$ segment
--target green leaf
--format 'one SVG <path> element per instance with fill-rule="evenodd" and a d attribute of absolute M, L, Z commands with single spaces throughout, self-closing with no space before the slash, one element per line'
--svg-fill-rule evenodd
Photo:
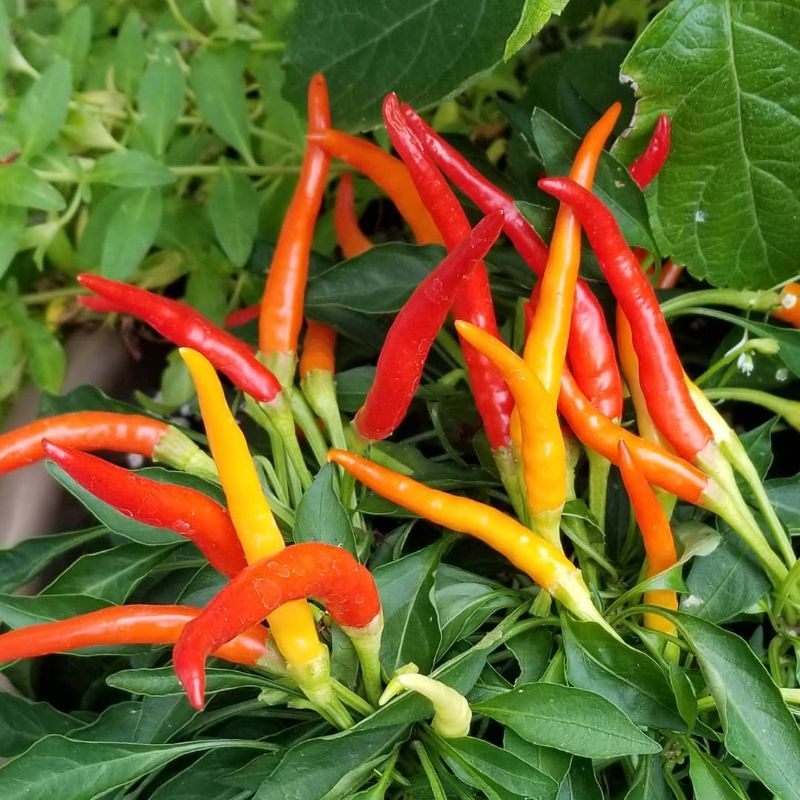
<path fill-rule="evenodd" d="M 545 25 L 553 14 L 559 14 L 567 4 L 568 0 L 525 0 L 519 22 L 506 41 L 504 55 L 504 60 L 508 60 L 535 36 Z"/>
<path fill-rule="evenodd" d="M 133 95 L 137 86 L 145 64 L 147 54 L 144 41 L 144 25 L 141 15 L 137 9 L 133 8 L 128 11 L 115 39 L 114 48 L 114 78 L 116 86 L 127 95 Z"/>
<path fill-rule="evenodd" d="M 26 159 L 43 151 L 56 137 L 66 118 L 72 87 L 70 63 L 60 57 L 56 57 L 51 64 L 25 94 L 16 115 L 16 127 L 22 143 L 21 158 Z"/>
<path fill-rule="evenodd" d="M 255 163 L 250 146 L 249 123 L 243 72 L 244 62 L 241 49 L 235 47 L 227 47 L 220 50 L 206 48 L 199 50 L 191 61 L 190 84 L 194 92 L 199 109 L 211 128 L 227 143 L 236 149 L 250 165 Z"/>
<path fill-rule="evenodd" d="M 76 85 L 81 82 L 90 48 L 92 36 L 92 11 L 88 5 L 80 5 L 70 13 L 60 31 L 58 45 L 58 53 L 70 63 Z"/>
<path fill-rule="evenodd" d="M 657 663 L 646 654 L 612 637 L 595 623 L 575 621 L 565 617 L 562 628 L 565 648 L 567 677 L 571 685 L 594 692 L 604 697 L 626 713 L 632 721 L 642 726 L 681 731 L 685 731 L 686 727 L 678 712 L 670 685 Z"/>
<path fill-rule="evenodd" d="M 483 790 L 488 797 L 505 797 L 492 791 L 493 784 L 512 794 L 527 797 L 534 797 L 538 800 L 555 800 L 558 790 L 558 784 L 550 777 L 514 754 L 482 740 L 470 737 L 437 741 L 437 747 L 448 764 L 456 775 L 471 785 Z"/>
<path fill-rule="evenodd" d="M 473 706 L 474 711 L 494 719 L 510 728 L 528 741 L 590 758 L 614 758 L 625 755 L 654 753 L 660 751 L 660 746 L 639 730 L 621 710 L 599 695 L 580 689 L 555 684 L 537 683 L 524 685 Z"/>
<path fill-rule="evenodd" d="M 19 596 L 18 595 L 0 595 L 0 620 L 14 630 L 32 625 L 64 619 L 108 607 L 108 602 L 84 595 L 51 595 Z"/>
<path fill-rule="evenodd" d="M 158 188 L 141 188 L 139 189 L 119 189 L 114 194 L 117 200 L 117 205 L 109 217 L 103 241 L 101 257 L 101 271 L 104 276 L 123 281 L 134 272 L 144 258 L 154 241 L 160 223 L 162 212 L 162 195 Z"/>
<path fill-rule="evenodd" d="M 775 794 L 783 800 L 795 800 L 800 797 L 800 731 L 780 693 L 764 667 L 743 639 L 708 622 L 679 612 L 663 612 L 676 624 L 697 658 L 720 715 L 725 733 L 725 745 L 729 753 L 743 763 Z"/>
<path fill-rule="evenodd" d="M 520 18 L 524 0 L 493 0 L 492 4 L 477 0 L 409 0 L 403 3 L 364 3 L 360 0 L 331 0 L 323 4 L 308 0 L 300 0 L 295 11 L 286 54 L 287 70 L 287 95 L 299 107 L 303 106 L 309 77 L 321 71 L 327 79 L 335 123 L 339 128 L 363 130 L 373 127 L 380 121 L 380 103 L 388 92 L 395 91 L 403 101 L 424 108 L 461 89 L 470 79 L 494 66 L 502 59 L 506 42 Z"/>
<path fill-rule="evenodd" d="M 0 204 L 46 211 L 61 211 L 66 205 L 63 196 L 51 185 L 43 180 L 29 167 L 20 163 L 5 164 L 0 171 Z"/>
<path fill-rule="evenodd" d="M 223 168 L 211 184 L 207 207 L 214 232 L 224 252 L 233 264 L 239 267 L 244 266 L 252 250 L 258 226 L 259 198 L 249 178 L 242 174 Z"/>
<path fill-rule="evenodd" d="M 40 740 L 28 750 L 0 768 L 0 795 L 6 800 L 28 800 L 33 797 L 67 800 L 94 800 L 157 770 L 179 757 L 215 748 L 246 747 L 267 748 L 262 743 L 223 739 L 159 745 L 121 744 L 102 742 L 83 742 L 52 734 Z"/>
<path fill-rule="evenodd" d="M 718 765 L 718 761 L 712 758 L 695 746 L 692 746 L 689 751 L 690 759 L 689 775 L 695 792 L 695 796 L 704 800 L 746 800 L 746 797 L 741 790 L 734 788 L 725 776 Z"/>
<path fill-rule="evenodd" d="M 46 326 L 34 319 L 26 318 L 22 330 L 26 345 L 28 356 L 28 371 L 35 385 L 40 389 L 51 392 L 56 392 L 60 390 L 66 370 L 66 355 L 59 340 Z"/>
<path fill-rule="evenodd" d="M 96 182 L 109 184 L 117 187 L 140 188 L 163 186 L 175 183 L 175 177 L 163 163 L 142 151 L 128 150 L 108 154 L 98 159 L 89 175 L 90 179 Z"/>
<path fill-rule="evenodd" d="M 4 276 L 19 248 L 26 227 L 27 215 L 25 208 L 12 205 L 0 205 L 0 280 Z"/>
<path fill-rule="evenodd" d="M 625 800 L 672 800 L 673 796 L 666 784 L 663 771 L 662 759 L 660 753 L 643 759 L 633 784 L 625 796 Z M 705 795 L 698 795 L 706 800 Z"/>
<path fill-rule="evenodd" d="M 114 673 L 106 678 L 106 683 L 110 686 L 132 694 L 155 697 L 183 695 L 185 691 L 179 681 L 172 666 L 144 669 L 129 669 Z M 206 693 L 210 694 L 242 688 L 253 688 L 257 689 L 276 688 L 287 688 L 261 675 L 231 669 L 209 668 L 206 671 L 207 680 Z"/>
<path fill-rule="evenodd" d="M 434 544 L 379 568 L 374 571 L 374 577 L 379 590 L 384 617 L 384 628 L 381 645 L 381 662 L 385 673 L 391 676 L 397 667 L 413 661 L 424 674 L 430 671 L 440 642 L 440 632 L 436 608 L 433 601 L 435 575 L 442 553 L 442 544 Z"/>
<path fill-rule="evenodd" d="M 561 784 L 569 771 L 573 758 L 570 754 L 555 749 L 533 744 L 524 739 L 509 728 L 505 728 L 503 740 L 504 749 L 514 754 L 536 769 L 552 778 L 557 784 Z"/>
<path fill-rule="evenodd" d="M 621 145 L 626 152 L 638 151 L 660 112 L 670 115 L 672 123 L 672 152 L 652 191 L 661 230 L 677 263 L 686 264 L 692 275 L 718 285 L 764 289 L 797 274 L 796 253 L 800 247 L 800 228 L 795 224 L 800 212 L 800 179 L 793 142 L 800 133 L 796 102 L 800 87 L 800 9 L 794 0 L 750 4 L 728 0 L 677 0 L 668 4 L 636 41 L 621 69 L 637 88 L 637 136 Z"/>
<path fill-rule="evenodd" d="M 46 702 L 35 702 L 5 691 L 0 694 L 0 755 L 5 758 L 17 755 L 39 740 L 50 734 L 66 734 L 81 724 L 78 720 L 57 710 Z"/>
<path fill-rule="evenodd" d="M 557 800 L 604 800 L 605 795 L 600 786 L 591 761 L 584 758 L 573 758 L 569 771 L 561 785 Z"/>
<path fill-rule="evenodd" d="M 170 45 L 163 44 L 157 47 L 140 80 L 137 96 L 137 104 L 141 115 L 140 122 L 143 133 L 157 155 L 163 155 L 174 133 L 183 107 L 186 88 L 185 79 L 174 50 Z"/>
<path fill-rule="evenodd" d="M 242 793 L 240 788 L 220 785 L 220 778 L 224 777 L 226 781 L 240 769 L 245 769 L 248 763 L 253 761 L 252 752 L 243 750 L 216 750 L 205 754 L 156 788 L 147 800 L 198 800 L 204 796 L 209 797 L 209 787 L 213 787 L 213 800 L 241 800 Z M 258 757 L 254 760 L 269 759 L 273 763 L 278 757 L 269 753 Z"/>
<path fill-rule="evenodd" d="M 550 661 L 553 644 L 553 638 L 549 631 L 541 628 L 526 631 L 516 636 L 507 642 L 508 649 L 512 652 L 520 667 L 520 673 L 516 680 L 514 685 L 521 685 L 536 682 L 542 678 Z"/>
<path fill-rule="evenodd" d="M 335 489 L 336 467 L 332 464 L 326 464 L 318 472 L 311 486 L 304 494 L 296 510 L 293 531 L 294 542 L 322 542 L 343 548 L 352 554 L 356 555 L 356 542 L 350 516 L 344 508 Z"/>
<path fill-rule="evenodd" d="M 106 534 L 105 528 L 97 527 L 79 531 L 29 538 L 10 548 L 0 549 L 0 593 L 13 592 L 28 582 L 53 562 L 70 552 Z"/>

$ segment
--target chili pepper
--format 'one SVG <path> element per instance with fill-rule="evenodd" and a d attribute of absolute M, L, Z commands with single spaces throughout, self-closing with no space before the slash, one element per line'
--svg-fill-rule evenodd
<path fill-rule="evenodd" d="M 315 370 L 322 370 L 333 374 L 335 367 L 334 352 L 336 337 L 335 331 L 327 325 L 313 320 L 307 320 L 307 326 L 299 368 L 301 379 L 307 377 L 309 373 Z"/>
<path fill-rule="evenodd" d="M 678 562 L 673 535 L 669 521 L 656 495 L 625 442 L 620 440 L 618 444 L 619 465 L 622 479 L 641 533 L 647 559 L 646 577 L 650 578 L 668 569 Z M 677 594 L 674 590 L 656 589 L 646 591 L 644 595 L 644 603 L 676 611 L 678 607 Z M 644 619 L 645 627 L 669 634 L 675 634 L 675 626 L 664 617 L 654 614 L 645 614 Z"/>
<path fill-rule="evenodd" d="M 395 318 L 379 355 L 375 377 L 362 407 L 355 416 L 354 425 L 361 436 L 374 441 L 385 438 L 391 434 L 404 417 L 422 376 L 422 369 L 430 348 L 454 301 L 454 295 L 496 240 L 502 228 L 502 214 L 498 212 L 484 218 L 463 242 L 454 247 L 441 264 L 422 281 Z"/>
<path fill-rule="evenodd" d="M 496 338 L 469 323 L 455 321 L 460 335 L 494 364 L 507 382 L 515 398 L 515 409 L 519 415 L 524 482 L 526 487 L 531 516 L 539 534 L 555 547 L 560 548 L 560 519 L 566 497 L 567 483 L 567 457 L 555 404 L 540 381 L 526 362 Z"/>
<path fill-rule="evenodd" d="M 280 391 L 280 385 L 273 374 L 258 361 L 248 346 L 231 334 L 224 331 L 186 304 L 160 296 L 136 287 L 83 272 L 77 279 L 83 286 L 100 296 L 100 304 L 93 298 L 79 298 L 84 305 L 95 310 L 124 312 L 142 319 L 175 345 L 181 347 L 191 347 L 202 353 L 239 388 L 263 403 L 272 401 Z"/>
<path fill-rule="evenodd" d="M 578 384 L 596 406 L 612 419 L 620 418 L 623 404 L 622 384 L 617 367 L 613 343 L 606 324 L 602 308 L 585 281 L 577 280 L 567 355 L 571 367 Z M 505 213 L 504 232 L 526 262 L 536 274 L 542 275 L 546 264 L 548 251 L 541 239 L 516 206 L 512 197 L 490 182 L 453 148 L 433 131 L 409 106 L 403 105 L 403 112 L 409 124 L 429 155 L 453 183 L 485 213 L 499 209 Z"/>
<path fill-rule="evenodd" d="M 428 487 L 409 478 L 347 451 L 331 450 L 328 455 L 330 460 L 340 465 L 366 486 L 392 502 L 433 522 L 455 531 L 473 536 L 506 557 L 510 562 L 582 619 L 596 622 L 611 630 L 593 603 L 579 571 L 560 550 L 514 519 L 491 507 L 467 498 L 454 496 Z"/>
<path fill-rule="evenodd" d="M 469 735 L 472 713 L 468 702 L 465 697 L 454 689 L 439 681 L 424 675 L 418 674 L 418 668 L 413 664 L 409 664 L 394 675 L 379 699 L 379 706 L 383 706 L 404 690 L 417 692 L 430 701 L 433 707 L 434 715 L 431 724 L 432 730 L 443 738 L 461 738 Z"/>
<path fill-rule="evenodd" d="M 202 609 L 178 605 L 122 605 L 113 606 L 70 618 L 21 628 L 0 635 L 0 663 L 25 658 L 31 658 L 105 645 L 134 645 L 138 644 L 167 645 L 177 641 L 186 624 L 200 615 Z M 214 656 L 234 663 L 251 666 L 260 665 L 280 674 L 286 670 L 281 658 L 271 646 L 266 629 L 260 625 L 253 625 L 217 649 Z"/>
<path fill-rule="evenodd" d="M 612 213 L 596 197 L 573 181 L 562 178 L 546 178 L 539 182 L 540 188 L 572 206 L 581 222 L 619 304 L 631 324 L 633 339 L 638 358 L 642 388 L 653 420 L 678 453 L 693 462 L 713 441 L 711 431 L 695 409 L 683 380 L 683 370 L 654 291 L 641 271 L 638 261 L 625 242 Z"/>
<path fill-rule="evenodd" d="M 569 206 L 561 204 L 557 214 L 545 270 L 537 286 L 538 300 L 531 330 L 526 339 L 524 358 L 552 399 L 553 405 L 557 402 L 561 375 L 566 355 L 576 287 L 580 267 L 581 233 L 580 224 Z M 576 154 L 569 176 L 584 187 L 591 188 L 596 169 L 606 141 L 612 131 L 621 111 L 621 103 L 613 104 L 585 136 Z"/>
<path fill-rule="evenodd" d="M 782 304 L 771 312 L 772 316 L 797 328 L 800 328 L 800 284 L 796 283 L 789 283 L 783 287 L 780 297 Z"/>
<path fill-rule="evenodd" d="M 224 324 L 225 328 L 232 328 L 241 326 L 259 317 L 261 304 L 254 304 L 232 311 L 226 316 Z"/>
<path fill-rule="evenodd" d="M 652 181 L 662 168 L 669 154 L 671 139 L 671 126 L 669 118 L 665 115 L 660 115 L 657 121 L 650 139 L 645 149 L 629 167 L 629 173 L 640 188 L 644 188 Z"/>
<path fill-rule="evenodd" d="M 307 142 L 299 179 L 281 227 L 262 298 L 259 322 L 259 347 L 262 353 L 280 362 L 280 372 L 293 371 L 298 338 L 303 319 L 302 315 L 310 252 L 316 220 L 320 209 L 327 180 L 330 157 L 316 144 Z M 313 132 L 330 128 L 327 87 L 323 75 L 317 72 L 311 79 L 308 90 L 308 107 L 309 129 Z M 286 374 L 281 374 L 281 380 L 287 382 Z"/>
<path fill-rule="evenodd" d="M 373 246 L 371 241 L 366 237 L 359 226 L 358 217 L 356 213 L 353 178 L 350 173 L 344 173 L 339 180 L 334 208 L 334 225 L 337 242 L 345 257 L 350 259 L 368 250 Z"/>
<path fill-rule="evenodd" d="M 156 481 L 134 473 L 96 457 L 73 449 L 60 447 L 46 439 L 41 443 L 44 453 L 82 487 L 126 516 L 145 524 L 172 530 L 191 540 L 206 557 L 211 565 L 229 577 L 239 572 L 246 564 L 242 549 L 227 511 L 208 496 L 192 488 Z"/>
<path fill-rule="evenodd" d="M 215 596 L 196 619 L 187 624 L 174 649 L 175 670 L 193 706 L 202 709 L 205 682 L 204 665 L 208 655 L 265 616 L 272 618 L 277 610 L 312 595 L 324 602 L 332 618 L 346 631 L 356 633 L 369 630 L 372 637 L 380 637 L 381 619 L 380 599 L 372 575 L 345 550 L 331 545 L 312 542 L 293 545 L 246 568 Z"/>
<path fill-rule="evenodd" d="M 454 194 L 435 165 L 426 155 L 419 141 L 406 122 L 396 95 L 390 94 L 384 99 L 383 116 L 386 127 L 393 144 L 408 168 L 423 201 L 444 238 L 447 249 L 451 250 L 471 233 L 469 223 Z M 507 449 L 510 443 L 509 423 L 513 402 L 510 392 L 496 369 L 470 346 L 462 343 L 475 401 L 493 451 Z M 453 312 L 456 317 L 471 322 L 499 338 L 486 268 L 481 260 L 454 296 Z"/>
<path fill-rule="evenodd" d="M 422 200 L 416 186 L 403 162 L 366 140 L 330 129 L 312 132 L 308 138 L 324 150 L 329 155 L 344 161 L 368 177 L 385 192 L 397 208 L 402 217 L 407 221 L 417 242 L 421 244 L 443 243 L 439 230 Z"/>

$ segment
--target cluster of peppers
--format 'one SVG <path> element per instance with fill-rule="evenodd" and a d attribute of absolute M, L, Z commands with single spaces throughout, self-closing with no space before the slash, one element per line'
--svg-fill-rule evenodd
<path fill-rule="evenodd" d="M 324 79 L 319 74 L 309 83 L 307 144 L 299 180 L 279 235 L 260 306 L 232 312 L 227 328 L 259 317 L 259 352 L 181 303 L 94 274 L 78 278 L 91 293 L 79 299 L 92 312 L 133 314 L 178 347 L 194 381 L 211 457 L 180 430 L 150 417 L 104 412 L 77 413 L 44 419 L 0 437 L 0 473 L 47 457 L 91 493 L 129 517 L 185 535 L 229 582 L 206 607 L 126 605 L 0 635 L 0 662 L 103 644 L 174 644 L 174 668 L 193 706 L 203 708 L 206 658 L 210 655 L 270 673 L 302 690 L 308 703 L 339 728 L 352 724 L 351 710 L 365 713 L 365 701 L 334 681 L 310 597 L 318 599 L 355 646 L 369 709 L 405 688 L 421 692 L 434 702 L 434 727 L 443 735 L 467 735 L 470 715 L 463 697 L 430 679 L 406 671 L 393 677 L 384 691 L 379 657 L 382 622 L 380 599 L 370 572 L 345 550 L 319 543 L 285 545 L 280 525 L 312 480 L 296 431 L 300 428 L 320 465 L 330 460 L 342 467 L 342 498 L 358 517 L 348 477 L 430 522 L 475 537 L 492 547 L 580 619 L 597 622 L 616 637 L 562 544 L 562 510 L 572 494 L 567 455 L 577 437 L 590 455 L 590 505 L 601 519 L 609 466 L 618 465 L 643 538 L 648 578 L 674 566 L 678 559 L 669 519 L 676 498 L 714 512 L 748 543 L 776 587 L 781 587 L 796 560 L 789 541 L 738 438 L 682 368 L 650 279 L 663 289 L 674 286 L 682 271 L 668 261 L 656 276 L 642 266 L 647 254 L 629 249 L 610 210 L 591 191 L 595 170 L 621 110 L 615 103 L 586 134 L 567 177 L 543 177 L 538 186 L 560 202 L 550 246 L 546 246 L 510 196 L 492 184 L 394 94 L 384 99 L 384 122 L 399 159 L 367 141 L 332 129 Z M 373 384 L 349 428 L 344 425 L 335 397 L 335 330 L 307 319 L 296 388 L 295 377 L 312 238 L 325 191 L 331 157 L 340 159 L 375 182 L 394 203 L 418 242 L 444 244 L 448 255 L 415 290 L 394 320 L 381 351 Z M 467 498 L 435 490 L 363 457 L 402 422 L 421 379 L 426 357 L 449 314 L 454 317 L 470 385 L 501 478 L 518 518 Z M 527 329 L 522 356 L 505 345 L 498 331 L 484 258 L 503 232 L 539 279 L 526 307 Z M 137 453 L 222 485 L 227 507 L 194 489 L 153 481 L 87 453 L 96 450 Z M 244 410 L 268 432 L 272 447 L 265 490 L 216 372 L 244 393 Z M 339 181 L 334 212 L 337 239 L 345 258 L 354 257 L 373 246 L 358 226 L 351 175 Z M 597 297 L 579 277 L 581 230 L 585 232 L 617 302 L 616 347 Z M 669 152 L 670 122 L 663 116 L 629 174 L 642 189 L 657 175 Z M 675 628 L 656 609 L 677 609 L 676 592 L 654 588 L 645 593 L 644 625 L 660 634 L 668 651 L 677 641 Z M 772 303 L 773 316 L 800 327 L 800 288 L 791 284 Z M 739 492 L 734 470 L 750 485 L 778 551 L 771 545 Z M 486 216 L 472 228 L 448 181 L 466 195 Z M 620 426 L 625 385 L 632 400 L 639 434 Z"/>

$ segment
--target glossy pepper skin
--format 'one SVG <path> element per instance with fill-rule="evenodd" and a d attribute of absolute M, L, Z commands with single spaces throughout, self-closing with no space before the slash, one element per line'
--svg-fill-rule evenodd
<path fill-rule="evenodd" d="M 639 364 L 641 383 L 650 413 L 655 423 L 679 454 L 692 462 L 713 440 L 710 429 L 698 414 L 683 380 L 683 370 L 666 322 L 653 289 L 642 272 L 638 261 L 624 240 L 612 213 L 592 194 L 571 180 L 562 178 L 550 178 L 539 181 L 539 187 L 572 206 L 581 223 L 596 254 L 618 303 L 630 323 Z"/>
<path fill-rule="evenodd" d="M 623 404 L 622 384 L 616 362 L 613 341 L 609 333 L 602 308 L 585 281 L 577 280 L 567 354 L 572 371 L 582 390 L 599 409 L 611 419 L 617 419 L 621 416 Z M 547 247 L 517 207 L 512 197 L 490 182 L 453 148 L 429 127 L 409 105 L 403 105 L 403 112 L 410 126 L 424 146 L 426 152 L 453 183 L 462 191 L 485 213 L 499 209 L 505 213 L 504 232 L 525 261 L 538 276 L 544 271 L 548 255 Z"/>
<path fill-rule="evenodd" d="M 160 296 L 134 286 L 84 272 L 77 277 L 80 284 L 100 297 L 80 297 L 81 303 L 92 310 L 130 314 L 144 321 L 176 346 L 193 348 L 202 353 L 239 388 L 261 402 L 271 402 L 280 390 L 280 385 L 274 375 L 258 361 L 249 347 L 239 339 L 223 330 L 184 303 Z"/>
<path fill-rule="evenodd" d="M 225 318 L 224 326 L 227 328 L 232 328 L 241 326 L 259 317 L 260 311 L 260 304 L 254 304 L 230 312 Z"/>
<path fill-rule="evenodd" d="M 405 415 L 421 379 L 423 366 L 435 338 L 453 304 L 456 293 L 494 243 L 502 228 L 502 214 L 498 212 L 485 217 L 466 238 L 454 247 L 440 265 L 421 282 L 395 318 L 379 355 L 375 377 L 363 405 L 356 415 L 354 425 L 361 436 L 374 441 L 390 436 Z"/>
<path fill-rule="evenodd" d="M 421 244 L 443 244 L 442 236 L 421 198 L 406 166 L 399 160 L 369 141 L 330 128 L 312 133 L 308 138 L 330 155 L 344 161 L 368 177 L 385 192 L 409 225 L 416 241 Z"/>
<path fill-rule="evenodd" d="M 527 337 L 524 353 L 525 361 L 537 376 L 555 404 L 559 395 L 560 378 L 565 362 L 581 255 L 581 230 L 579 222 L 570 208 L 562 203 L 557 214 L 545 270 L 537 286 L 538 301 L 530 332 Z M 614 103 L 585 136 L 575 156 L 569 176 L 584 187 L 591 188 L 598 163 L 607 139 L 613 130 L 621 111 L 621 103 Z"/>
<path fill-rule="evenodd" d="M 348 451 L 330 450 L 328 459 L 340 465 L 362 483 L 385 498 L 437 524 L 458 532 L 473 536 L 493 548 L 582 619 L 594 621 L 608 628 L 599 612 L 594 606 L 579 571 L 560 550 L 514 519 L 491 507 L 467 498 L 455 496 L 433 489 Z"/>
<path fill-rule="evenodd" d="M 552 544 L 559 547 L 559 525 L 561 513 L 566 499 L 567 483 L 567 457 L 555 403 L 527 363 L 501 342 L 480 329 L 461 321 L 455 321 L 460 335 L 489 359 L 498 368 L 511 389 L 519 417 L 521 437 L 520 448 L 523 467 L 523 474 L 531 516 L 540 535 Z"/>
<path fill-rule="evenodd" d="M 0 636 L 0 662 L 4 662 L 78 650 L 87 647 L 107 645 L 134 645 L 138 644 L 167 645 L 176 642 L 187 624 L 199 616 L 201 609 L 177 605 L 124 605 L 114 606 L 63 620 L 30 626 L 8 632 Z M 237 664 L 254 666 L 269 656 L 267 643 L 268 633 L 262 625 L 253 625 L 217 649 L 212 655 Z"/>
<path fill-rule="evenodd" d="M 194 708 L 202 709 L 205 683 L 204 665 L 208 655 L 265 616 L 271 616 L 286 603 L 314 596 L 323 602 L 334 621 L 349 629 L 364 629 L 380 617 L 381 607 L 378 592 L 371 574 L 344 549 L 321 543 L 304 543 L 290 546 L 279 553 L 256 562 L 241 572 L 208 604 L 197 619 L 187 624 L 174 649 L 174 664 L 176 672 Z"/>
<path fill-rule="evenodd" d="M 353 176 L 349 173 L 343 173 L 338 183 L 334 208 L 334 226 L 337 243 L 346 259 L 350 259 L 370 249 L 373 245 L 360 228 L 356 211 Z"/>
<path fill-rule="evenodd" d="M 634 161 L 629 168 L 629 173 L 639 187 L 644 188 L 654 179 L 663 166 L 669 154 L 671 141 L 671 126 L 669 118 L 665 115 L 660 115 L 657 121 L 650 139 L 645 149 Z"/>
<path fill-rule="evenodd" d="M 300 360 L 299 369 L 301 379 L 305 379 L 311 372 L 318 370 L 333 373 L 335 369 L 335 355 L 336 333 L 333 328 L 323 323 L 313 320 L 307 320 L 302 352 Z"/>
<path fill-rule="evenodd" d="M 115 508 L 127 517 L 149 525 L 173 530 L 193 542 L 216 570 L 228 576 L 233 576 L 246 566 L 244 555 L 227 510 L 203 493 L 191 488 L 157 481 L 136 474 L 97 457 L 44 440 L 42 446 L 46 457 L 58 465 L 74 480 L 92 494 Z"/>
<path fill-rule="evenodd" d="M 140 415 L 93 411 L 71 413 L 42 419 L 0 435 L 0 474 L 9 472 L 45 458 L 41 440 L 46 438 L 57 444 L 81 450 L 103 450 L 126 453 L 133 453 L 152 458 L 159 443 L 170 430 L 168 425 L 160 421 Z"/>
<path fill-rule="evenodd" d="M 796 283 L 790 283 L 783 287 L 781 294 L 781 306 L 771 312 L 772 316 L 797 328 L 800 328 L 800 284 Z"/>
<path fill-rule="evenodd" d="M 470 226 L 465 214 L 454 194 L 433 162 L 425 153 L 419 141 L 408 125 L 396 95 L 388 94 L 383 103 L 383 119 L 393 144 L 408 168 L 422 199 L 444 238 L 447 249 L 451 250 L 470 234 Z M 510 446 L 510 417 L 513 405 L 511 393 L 497 370 L 482 356 L 469 346 L 462 343 L 476 405 L 484 425 L 491 448 L 495 451 Z M 453 305 L 453 316 L 468 321 L 499 337 L 485 264 L 480 261 L 456 294 Z"/>
<path fill-rule="evenodd" d="M 646 577 L 651 577 L 660 573 L 676 564 L 678 559 L 670 523 L 655 493 L 652 489 L 630 450 L 622 440 L 618 443 L 620 472 L 643 540 L 647 561 Z M 676 592 L 671 590 L 656 589 L 645 592 L 644 603 L 677 611 L 678 601 Z M 646 627 L 673 635 L 676 627 L 664 617 L 654 614 L 645 614 L 644 621 Z"/>
<path fill-rule="evenodd" d="M 259 322 L 259 349 L 264 355 L 280 358 L 294 357 L 303 320 L 303 307 L 308 271 L 309 258 L 316 220 L 321 206 L 327 181 L 330 157 L 317 145 L 308 141 L 296 189 L 281 227 L 262 298 Z M 311 78 L 308 90 L 308 119 L 310 132 L 325 130 L 330 127 L 327 87 L 323 76 L 318 73 Z"/>

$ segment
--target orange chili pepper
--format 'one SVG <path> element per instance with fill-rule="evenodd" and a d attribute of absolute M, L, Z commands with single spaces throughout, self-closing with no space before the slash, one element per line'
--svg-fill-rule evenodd
<path fill-rule="evenodd" d="M 307 325 L 299 368 L 301 380 L 305 379 L 313 370 L 320 370 L 333 373 L 335 369 L 335 356 L 334 358 L 336 335 L 334 329 L 323 323 L 313 320 L 307 320 Z"/>
<path fill-rule="evenodd" d="M 581 225 L 571 208 L 562 202 L 557 215 L 546 266 L 539 287 L 539 296 L 533 321 L 525 346 L 524 358 L 555 403 L 558 397 L 560 378 L 566 355 L 576 286 L 580 265 Z M 612 105 L 586 135 L 575 157 L 569 176 L 584 187 L 591 188 L 597 165 L 608 137 L 612 131 L 621 111 L 621 104 L 617 102 Z"/>
<path fill-rule="evenodd" d="M 660 573 L 677 563 L 677 555 L 673 536 L 669 521 L 656 495 L 625 442 L 620 441 L 618 445 L 619 463 L 622 479 L 631 502 L 635 517 L 641 533 L 647 559 L 646 577 L 651 577 Z M 655 589 L 644 592 L 644 603 L 676 611 L 679 606 L 676 591 L 663 589 Z M 665 618 L 656 614 L 644 614 L 644 627 L 670 634 L 675 634 L 675 625 Z"/>
<path fill-rule="evenodd" d="M 355 206 L 354 186 L 353 177 L 349 172 L 341 175 L 337 189 L 333 218 L 337 242 L 345 257 L 352 258 L 370 249 L 373 245 L 360 228 Z"/>
<path fill-rule="evenodd" d="M 307 142 L 300 175 L 292 200 L 281 227 L 263 295 L 259 320 L 259 347 L 262 353 L 278 360 L 281 381 L 287 381 L 287 371 L 293 370 L 298 338 L 303 319 L 302 315 L 310 252 L 316 219 L 321 205 L 327 180 L 330 157 L 313 142 Z M 312 132 L 327 129 L 330 125 L 327 88 L 323 75 L 317 73 L 310 80 L 308 92 L 308 107 L 309 127 Z"/>
<path fill-rule="evenodd" d="M 789 283 L 783 287 L 781 294 L 781 306 L 775 309 L 771 313 L 772 316 L 780 320 L 788 323 L 800 329 L 800 284 L 796 283 Z"/>
<path fill-rule="evenodd" d="M 313 132 L 308 138 L 330 155 L 344 161 L 368 177 L 384 191 L 410 226 L 417 242 L 421 244 L 444 244 L 438 229 L 421 199 L 405 165 L 399 160 L 369 141 L 329 128 Z"/>

